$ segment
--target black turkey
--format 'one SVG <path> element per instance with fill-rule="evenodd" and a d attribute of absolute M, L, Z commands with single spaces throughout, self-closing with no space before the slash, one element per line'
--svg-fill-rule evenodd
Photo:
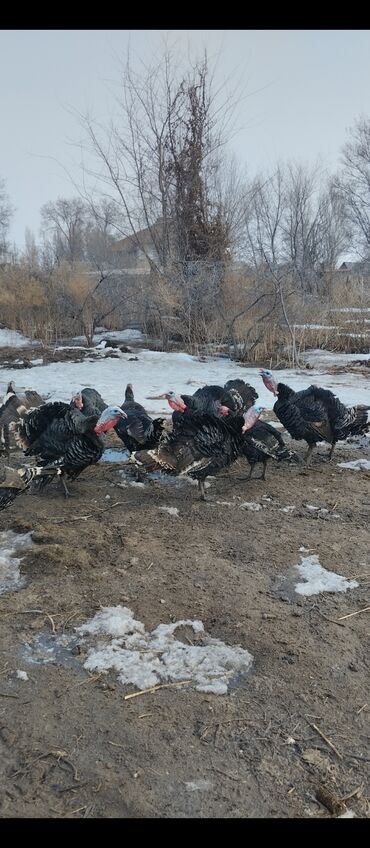
<path fill-rule="evenodd" d="M 68 405 L 61 402 L 50 403 L 30 412 L 13 425 L 16 439 L 23 449 L 26 456 L 36 456 L 41 467 L 51 466 L 61 472 L 60 477 L 66 496 L 70 495 L 64 480 L 64 474 L 73 481 L 86 467 L 99 461 L 104 450 L 104 443 L 99 436 L 114 427 L 119 419 L 127 415 L 118 406 L 107 407 L 100 416 L 87 416 L 72 404 Z M 46 477 L 40 483 L 40 488 L 50 478 Z"/>
<path fill-rule="evenodd" d="M 163 434 L 156 449 L 135 452 L 131 460 L 148 471 L 159 471 L 169 474 L 180 476 L 186 475 L 198 481 L 198 486 L 202 500 L 205 500 L 205 481 L 207 476 L 217 474 L 220 470 L 229 466 L 238 458 L 242 449 L 242 428 L 244 424 L 243 417 L 220 418 L 206 413 L 174 411 L 172 431 Z"/>
<path fill-rule="evenodd" d="M 135 401 L 132 384 L 128 383 L 126 387 L 125 394 L 125 399 L 120 408 L 126 413 L 127 418 L 120 420 L 114 428 L 116 433 L 123 442 L 130 453 L 143 448 L 151 449 L 157 446 L 165 425 L 165 418 L 159 418 L 152 419 L 148 414 L 143 406 Z"/>
<path fill-rule="evenodd" d="M 183 394 L 179 395 L 172 391 L 156 396 L 152 399 L 166 398 L 171 408 L 180 412 L 187 410 L 195 413 L 205 413 L 218 416 L 240 415 L 247 411 L 254 403 L 258 396 L 254 388 L 240 379 L 228 381 L 224 387 L 216 385 L 207 385 L 197 390 L 193 395 Z"/>
<path fill-rule="evenodd" d="M 1 471 L 0 490 L 0 510 L 4 509 L 12 503 L 21 494 L 27 490 L 33 481 L 50 475 L 54 477 L 56 473 L 61 476 L 61 470 L 53 468 L 53 469 L 42 467 L 33 467 L 25 466 L 16 470 L 16 469 L 6 467 Z"/>
<path fill-rule="evenodd" d="M 296 392 L 285 384 L 276 382 L 271 371 L 262 368 L 261 375 L 265 386 L 277 396 L 277 400 L 273 408 L 276 415 L 294 440 L 304 439 L 308 445 L 306 460 L 308 465 L 314 445 L 318 442 L 326 441 L 331 445 L 329 456 L 330 461 L 337 441 L 346 439 L 350 435 L 366 433 L 369 429 L 368 414 L 370 406 L 358 405 L 351 407 L 347 407 L 330 391 L 312 385 L 308 389 Z"/>
<path fill-rule="evenodd" d="M 268 460 L 272 458 L 278 461 L 285 460 L 297 462 L 301 461 L 299 456 L 293 451 L 289 450 L 282 436 L 277 429 L 267 422 L 261 421 L 257 421 L 249 431 L 244 434 L 242 453 L 246 458 L 250 466 L 250 471 L 249 478 L 251 478 L 254 467 L 258 463 L 263 463 L 263 471 L 260 479 L 265 480 L 266 469 Z"/>
<path fill-rule="evenodd" d="M 93 415 L 99 415 L 109 406 L 103 399 L 100 394 L 95 388 L 86 387 L 78 393 L 81 397 L 82 404 L 80 408 L 84 414 L 88 416 Z"/>
<path fill-rule="evenodd" d="M 7 390 L 0 407 L 0 449 L 6 453 L 9 461 L 10 457 L 10 435 L 9 424 L 18 420 L 23 411 L 38 407 L 44 403 L 44 401 L 39 394 L 35 391 L 28 389 L 21 393 L 16 392 L 14 381 L 10 381 L 7 387 Z"/>

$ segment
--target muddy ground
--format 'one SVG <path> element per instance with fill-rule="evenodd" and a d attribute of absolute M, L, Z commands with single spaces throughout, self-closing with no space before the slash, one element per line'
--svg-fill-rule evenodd
<path fill-rule="evenodd" d="M 320 447 L 311 468 L 269 464 L 266 481 L 244 479 L 249 469 L 241 462 L 211 483 L 206 504 L 199 501 L 196 488 L 150 481 L 143 487 L 122 485 L 121 465 L 104 463 L 89 469 L 71 486 L 75 498 L 65 501 L 56 482 L 42 495 L 24 494 L 0 515 L 0 530 L 32 531 L 34 545 L 21 562 L 24 586 L 0 595 L 0 817 L 5 818 L 93 818 L 328 817 L 348 811 L 358 817 L 369 817 L 369 612 L 358 612 L 370 605 L 369 472 L 345 470 L 323 460 L 328 446 Z M 85 649 L 79 645 L 75 628 L 93 617 L 103 606 L 127 605 L 147 629 L 183 619 L 201 619 L 207 634 L 252 652 L 252 671 L 224 695 L 201 693 L 192 684 L 172 685 L 125 700 L 136 687 L 120 684 L 114 671 L 101 675 L 84 670 Z M 300 559 L 301 546 L 318 555 L 322 566 L 359 582 L 359 587 L 344 593 L 304 596 L 284 591 L 284 576 Z M 30 662 L 30 648 L 38 637 L 51 650 L 52 662 Z M 370 454 L 354 446 L 336 448 L 336 462 Z M 53 643 L 63 634 L 74 646 L 52 654 Z M 253 511 L 239 507 L 245 501 L 259 503 L 262 509 Z M 196 638 L 190 627 L 178 637 L 191 643 Z M 178 507 L 178 517 L 159 510 L 161 506 Z M 28 680 L 17 677 L 17 670 L 27 671 Z M 21 456 L 14 453 L 11 460 L 15 466 Z M 308 503 L 329 512 L 306 508 Z"/>

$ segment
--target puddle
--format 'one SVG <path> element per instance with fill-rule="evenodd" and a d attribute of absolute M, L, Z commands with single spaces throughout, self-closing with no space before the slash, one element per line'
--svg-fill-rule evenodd
<path fill-rule="evenodd" d="M 129 460 L 130 453 L 126 450 L 118 448 L 106 448 L 99 462 L 120 463 L 125 463 Z"/>
<path fill-rule="evenodd" d="M 55 635 L 51 633 L 41 633 L 35 636 L 32 641 L 24 644 L 21 653 L 23 660 L 31 664 L 46 664 L 51 663 L 63 665 L 65 667 L 81 671 L 81 662 L 70 652 L 77 646 L 79 642 L 78 638 L 67 635 Z"/>

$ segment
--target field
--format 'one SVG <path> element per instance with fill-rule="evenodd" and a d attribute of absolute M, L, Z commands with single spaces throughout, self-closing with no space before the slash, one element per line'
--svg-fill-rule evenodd
<path fill-rule="evenodd" d="M 327 445 L 315 451 L 311 467 L 269 463 L 266 480 L 247 480 L 248 468 L 242 460 L 210 482 L 205 504 L 198 499 L 197 489 L 185 481 L 149 479 L 139 486 L 129 468 L 115 462 L 102 462 L 86 471 L 71 487 L 73 499 L 65 501 L 56 482 L 41 494 L 26 493 L 0 514 L 1 551 L 7 568 L 6 549 L 13 548 L 20 559 L 20 574 L 0 597 L 0 817 L 58 818 L 212 818 L 324 818 L 340 815 L 369 817 L 369 580 L 370 471 L 341 468 L 338 463 L 370 457 L 369 439 L 338 445 L 331 463 L 326 462 Z M 156 627 L 179 623 L 167 639 L 183 658 L 167 677 L 158 671 L 157 684 L 145 685 L 147 658 L 160 666 L 163 649 L 153 647 Z M 315 594 L 299 594 L 302 576 L 296 568 L 316 556 L 323 570 L 346 577 L 345 591 L 333 591 L 333 584 Z M 239 668 L 208 669 L 209 687 L 200 681 L 193 648 L 202 649 L 208 657 L 215 646 L 241 647 Z M 120 628 L 109 637 L 86 624 L 105 609 L 112 624 L 122 622 L 122 608 L 130 609 L 143 643 L 135 658 L 129 644 L 134 625 L 123 640 Z M 142 667 L 142 684 L 119 681 L 120 673 L 135 664 Z M 367 376 L 343 375 L 352 391 L 365 391 Z M 76 364 L 64 363 L 67 387 L 76 388 Z M 30 369 L 26 385 L 43 388 L 34 376 L 59 364 Z M 16 466 L 23 458 L 14 451 L 10 461 Z M 23 535 L 24 548 L 17 550 L 18 535 Z M 112 637 L 115 644 L 116 668 L 112 662 Z M 112 448 L 120 445 L 115 436 L 109 440 Z M 294 443 L 302 456 L 306 446 Z"/>

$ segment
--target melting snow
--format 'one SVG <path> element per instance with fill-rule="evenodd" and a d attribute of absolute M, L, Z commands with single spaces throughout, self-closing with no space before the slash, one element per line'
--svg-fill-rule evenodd
<path fill-rule="evenodd" d="M 18 534 L 10 530 L 0 532 L 0 594 L 5 592 L 14 590 L 24 584 L 24 578 L 21 577 L 19 568 L 22 558 L 15 555 L 20 551 L 27 551 L 32 545 L 32 536 L 31 532 L 24 534 Z"/>
<path fill-rule="evenodd" d="M 354 580 L 348 580 L 342 576 L 332 572 L 328 571 L 321 566 L 317 555 L 313 555 L 306 557 L 301 557 L 301 563 L 294 567 L 298 570 L 305 583 L 296 583 L 295 591 L 299 594 L 308 596 L 325 592 L 344 592 L 349 589 L 358 587 L 359 584 Z"/>
<path fill-rule="evenodd" d="M 143 623 L 134 619 L 132 611 L 126 607 L 104 607 L 92 620 L 75 629 L 81 634 L 112 636 L 111 641 L 100 641 L 96 648 L 91 648 L 84 666 L 87 670 L 106 671 L 113 669 L 119 673 L 118 679 L 123 684 L 132 684 L 141 689 L 149 688 L 162 682 L 191 680 L 198 691 L 222 694 L 228 693 L 228 685 L 236 675 L 245 674 L 250 670 L 253 658 L 249 652 L 237 646 L 231 647 L 219 640 L 205 634 L 203 623 L 198 620 L 183 620 L 170 624 L 161 624 L 151 632 L 146 632 Z M 175 638 L 175 631 L 182 626 L 191 627 L 196 635 L 202 633 L 202 645 L 185 644 Z"/>
<path fill-rule="evenodd" d="M 351 469 L 356 470 L 370 470 L 370 460 L 363 458 L 361 458 L 356 460 L 347 462 L 337 463 L 339 467 Z"/>
<path fill-rule="evenodd" d="M 258 511 L 262 509 L 262 505 L 256 502 L 242 502 L 244 503 L 240 504 L 240 508 L 245 509 L 251 511 Z"/>
<path fill-rule="evenodd" d="M 159 509 L 160 511 L 167 512 L 169 515 L 178 517 L 179 516 L 179 512 L 178 508 L 172 507 L 161 506 Z"/>
<path fill-rule="evenodd" d="M 16 677 L 20 679 L 25 681 L 29 680 L 29 678 L 26 672 L 21 670 L 17 670 L 16 673 Z"/>
<path fill-rule="evenodd" d="M 0 347 L 20 347 L 31 346 L 37 344 L 37 342 L 33 342 L 28 338 L 18 331 L 5 328 L 0 330 Z"/>
<path fill-rule="evenodd" d="M 210 789 L 213 787 L 213 783 L 211 781 L 203 779 L 199 779 L 195 781 L 185 781 L 185 787 L 190 791 L 198 791 L 196 790 L 205 791 Z"/>
<path fill-rule="evenodd" d="M 77 390 L 89 385 L 95 387 L 107 403 L 119 403 L 123 400 L 125 385 L 129 382 L 133 383 L 136 400 L 153 416 L 171 415 L 166 400 L 148 400 L 147 396 L 157 394 L 170 389 L 187 394 L 189 390 L 189 377 L 198 385 L 213 384 L 223 384 L 229 379 L 241 377 L 257 388 L 260 403 L 269 409 L 273 402 L 273 397 L 263 384 L 257 368 L 241 368 L 229 359 L 209 357 L 202 363 L 197 358 L 185 353 L 163 352 L 137 349 L 138 360 L 131 364 L 127 354 L 118 353 L 120 357 L 79 362 L 59 362 L 32 367 L 32 387 L 43 395 L 50 394 L 49 401 L 59 400 L 70 401 L 72 389 Z M 279 381 L 287 383 L 295 390 L 307 388 L 311 383 L 316 383 L 335 392 L 344 404 L 368 403 L 369 395 L 368 379 L 365 375 L 353 374 L 325 374 L 316 369 L 309 372 L 290 370 L 277 371 Z M 331 365 L 333 361 L 350 361 L 354 359 L 369 359 L 370 355 L 337 355 L 313 350 L 307 358 L 317 353 L 324 359 L 324 364 Z M 22 368 L 17 371 L 17 383 L 20 389 L 30 384 L 30 371 Z M 14 379 L 14 370 L 10 367 L 1 370 L 1 380 L 5 388 L 10 379 Z"/>

